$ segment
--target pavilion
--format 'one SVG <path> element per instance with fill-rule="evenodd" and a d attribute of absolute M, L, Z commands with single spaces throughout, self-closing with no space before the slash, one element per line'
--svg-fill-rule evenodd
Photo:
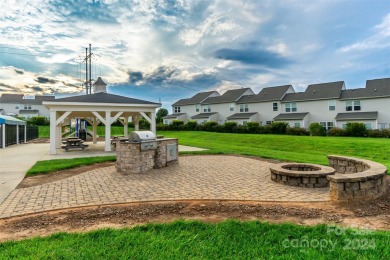
<path fill-rule="evenodd" d="M 94 94 L 84 95 L 57 99 L 50 101 L 44 101 L 43 105 L 49 109 L 50 113 L 50 154 L 56 154 L 56 150 L 61 147 L 62 134 L 61 131 L 63 124 L 73 118 L 80 118 L 84 119 L 93 126 L 93 143 L 97 144 L 97 125 L 101 123 L 105 124 L 105 151 L 111 151 L 111 124 L 118 119 L 124 126 L 124 135 L 128 137 L 128 121 L 131 116 L 136 131 L 139 130 L 139 120 L 141 116 L 147 120 L 150 124 L 150 130 L 156 134 L 156 124 L 155 122 L 156 110 L 162 104 L 121 96 L 107 93 L 106 88 L 107 84 L 99 77 L 94 84 Z"/>

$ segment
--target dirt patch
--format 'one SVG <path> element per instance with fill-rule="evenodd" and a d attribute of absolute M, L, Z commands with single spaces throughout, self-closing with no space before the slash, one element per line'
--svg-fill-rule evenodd
<path fill-rule="evenodd" d="M 43 236 L 58 232 L 83 232 L 101 228 L 111 227 L 115 228 L 124 227 L 132 227 L 136 225 L 147 223 L 162 223 L 169 222 L 179 219 L 187 219 L 214 222 L 230 219 L 245 220 L 260 220 L 275 223 L 289 222 L 301 225 L 334 224 L 348 227 L 372 229 L 390 230 L 390 214 L 383 214 L 365 217 L 357 215 L 348 208 L 324 202 L 316 203 L 285 203 L 263 202 L 223 201 L 179 201 L 175 202 L 163 202 L 133 203 L 103 206 L 96 206 L 56 211 L 4 219 L 0 219 L 0 241 L 22 239 L 34 236 Z"/>
<path fill-rule="evenodd" d="M 115 165 L 115 162 L 103 162 L 85 166 L 81 166 L 76 168 L 62 170 L 46 174 L 43 174 L 35 176 L 31 176 L 25 177 L 21 183 L 16 187 L 16 189 L 25 188 L 36 186 L 48 183 L 65 179 L 85 172 L 100 168 L 107 167 Z"/>

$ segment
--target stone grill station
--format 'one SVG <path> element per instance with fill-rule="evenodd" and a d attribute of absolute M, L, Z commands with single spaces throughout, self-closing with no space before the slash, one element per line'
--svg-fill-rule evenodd
<path fill-rule="evenodd" d="M 130 133 L 130 137 L 129 140 L 116 140 L 116 156 L 117 154 L 116 169 L 120 172 L 125 174 L 136 173 L 142 173 L 154 169 L 162 168 L 178 162 L 178 139 L 174 138 L 157 138 L 152 131 L 135 131 Z"/>

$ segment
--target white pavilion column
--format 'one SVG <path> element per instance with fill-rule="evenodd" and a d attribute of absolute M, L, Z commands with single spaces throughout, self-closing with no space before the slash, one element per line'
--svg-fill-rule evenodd
<path fill-rule="evenodd" d="M 19 126 L 17 123 L 16 128 L 16 144 L 19 145 Z"/>
<path fill-rule="evenodd" d="M 56 133 L 57 134 L 56 139 L 56 147 L 57 149 L 61 148 L 62 136 L 62 128 L 61 123 L 57 125 L 56 128 L 57 128 Z"/>
<path fill-rule="evenodd" d="M 50 111 L 50 154 L 55 155 L 56 153 L 56 139 L 57 135 L 56 121 L 57 120 L 56 115 L 56 111 Z"/>
<path fill-rule="evenodd" d="M 135 131 L 139 131 L 139 120 L 140 116 L 138 115 L 136 116 L 134 116 L 134 129 Z"/>
<path fill-rule="evenodd" d="M 150 131 L 152 131 L 156 136 L 156 121 L 155 116 L 156 118 L 156 114 L 155 112 L 151 112 L 151 116 L 150 120 L 151 118 L 150 127 Z"/>
<path fill-rule="evenodd" d="M 6 131 L 5 127 L 6 129 L 6 124 L 3 124 L 2 127 L 2 148 L 5 148 L 6 146 L 6 133 L 5 129 Z"/>
<path fill-rule="evenodd" d="M 127 139 L 128 137 L 128 116 L 125 116 L 124 121 L 124 135 Z"/>
<path fill-rule="evenodd" d="M 24 124 L 24 143 L 27 143 L 27 124 Z"/>
<path fill-rule="evenodd" d="M 110 152 L 111 150 L 111 111 L 106 111 L 105 122 L 106 120 L 105 127 L 105 150 L 106 152 Z"/>
<path fill-rule="evenodd" d="M 93 119 L 93 144 L 96 144 L 97 142 L 97 119 L 95 116 Z"/>

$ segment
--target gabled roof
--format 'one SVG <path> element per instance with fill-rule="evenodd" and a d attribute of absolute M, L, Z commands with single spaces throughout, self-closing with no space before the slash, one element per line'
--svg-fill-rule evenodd
<path fill-rule="evenodd" d="M 103 81 L 101 77 L 97 77 L 99 78 L 92 84 L 95 85 L 106 85 L 104 86 L 108 85 Z"/>
<path fill-rule="evenodd" d="M 258 113 L 256 112 L 252 112 L 254 113 L 236 113 L 232 115 L 227 117 L 228 120 L 239 119 L 247 119 Z"/>
<path fill-rule="evenodd" d="M 171 114 L 164 117 L 162 118 L 165 119 L 174 119 L 180 116 L 186 114 L 184 113 L 177 113 L 175 114 Z"/>
<path fill-rule="evenodd" d="M 203 101 L 202 104 L 212 104 L 229 103 L 237 101 L 246 91 L 250 90 L 250 88 L 243 88 L 239 89 L 235 89 L 226 91 L 223 95 L 215 97 L 210 97 Z"/>
<path fill-rule="evenodd" d="M 278 115 L 274 118 L 275 121 L 292 120 L 302 120 L 310 113 L 306 112 L 303 112 L 305 113 L 282 113 Z"/>
<path fill-rule="evenodd" d="M 341 95 L 341 99 L 346 99 L 367 98 L 386 97 L 390 96 L 390 78 L 386 78 L 382 79 L 366 80 L 366 88 L 362 88 L 354 89 L 343 90 Z"/>
<path fill-rule="evenodd" d="M 197 119 L 208 118 L 212 115 L 216 114 L 218 112 L 211 112 L 209 113 L 201 113 L 191 117 L 191 119 Z"/>
<path fill-rule="evenodd" d="M 237 102 L 239 104 L 248 103 L 263 102 L 281 100 L 291 86 L 292 85 L 282 85 L 284 86 L 279 86 L 263 88 L 257 95 L 250 95 L 241 97 Z"/>
<path fill-rule="evenodd" d="M 0 103 L 20 103 L 23 99 L 24 95 L 22 94 L 2 94 L 0 98 Z"/>
<path fill-rule="evenodd" d="M 335 119 L 338 121 L 358 120 L 376 120 L 378 116 L 378 112 L 376 111 L 372 112 L 355 112 L 343 113 L 339 113 L 337 114 Z"/>
<path fill-rule="evenodd" d="M 198 93 L 192 97 L 187 99 L 182 99 L 174 103 L 172 106 L 176 106 L 189 105 L 199 104 L 213 94 L 220 94 L 216 91 L 210 91 L 206 92 L 202 92 Z"/>
<path fill-rule="evenodd" d="M 101 92 L 97 93 L 93 93 L 95 94 L 76 96 L 56 99 L 52 101 L 50 101 L 50 103 L 65 102 L 74 103 L 72 102 L 81 103 L 103 103 L 124 104 L 130 104 L 151 105 L 161 105 L 160 103 L 156 103 L 148 101 L 137 99 L 122 96 L 106 93 Z"/>
<path fill-rule="evenodd" d="M 316 100 L 325 99 L 336 99 L 340 98 L 342 89 L 344 89 L 344 81 L 339 81 L 335 82 L 315 84 L 310 85 L 306 88 L 305 92 L 293 93 L 286 94 L 281 102 L 302 101 Z"/>

